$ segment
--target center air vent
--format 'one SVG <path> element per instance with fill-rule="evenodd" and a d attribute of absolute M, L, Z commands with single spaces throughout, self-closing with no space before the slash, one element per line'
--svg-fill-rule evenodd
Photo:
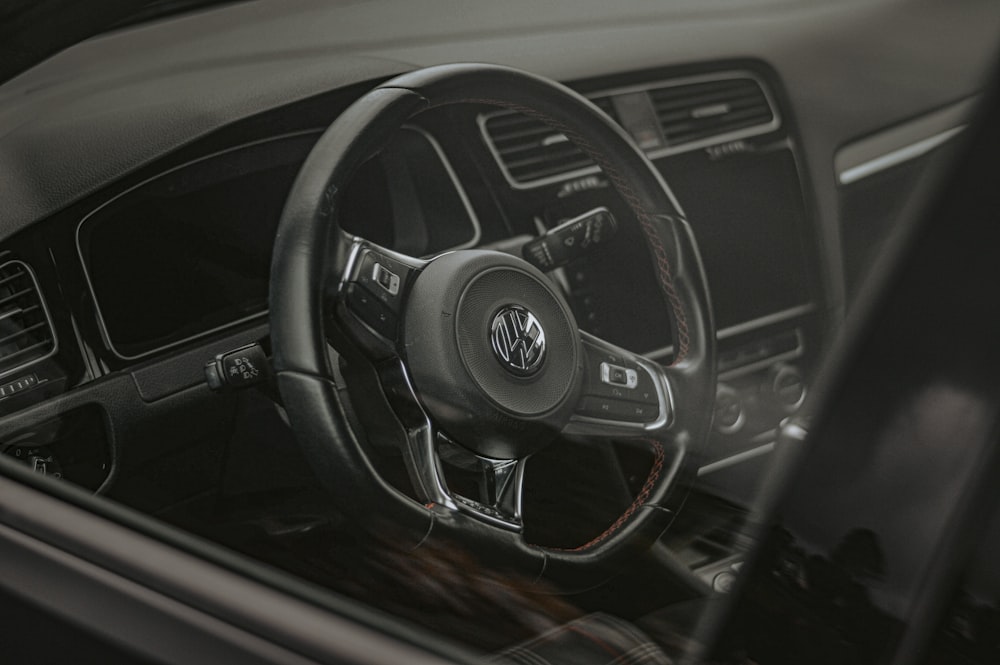
<path fill-rule="evenodd" d="M 719 142 L 774 128 L 777 124 L 775 115 L 763 90 L 756 80 L 749 78 L 729 78 L 650 89 L 649 94 L 668 148 L 709 141 Z"/>
<path fill-rule="evenodd" d="M 590 100 L 629 132 L 651 158 L 658 158 L 719 143 L 732 141 L 775 130 L 779 125 L 779 119 L 761 83 L 749 73 L 731 72 L 690 79 L 680 79 L 603 92 Z M 518 113 L 504 111 L 480 116 L 480 123 L 487 143 L 508 180 L 514 187 L 535 187 L 597 172 L 597 166 L 561 133 L 535 118 Z"/>
<path fill-rule="evenodd" d="M 5 375 L 19 368 L 52 355 L 56 349 L 56 341 L 47 309 L 42 299 L 36 279 L 28 265 L 20 261 L 10 261 L 0 266 L 0 375 Z"/>
<path fill-rule="evenodd" d="M 480 117 L 487 141 L 508 178 L 515 185 L 536 185 L 586 174 L 597 170 L 596 165 L 563 134 L 535 118 L 514 112 L 501 112 Z M 591 100 L 603 111 L 617 121 L 610 97 L 603 97 Z"/>

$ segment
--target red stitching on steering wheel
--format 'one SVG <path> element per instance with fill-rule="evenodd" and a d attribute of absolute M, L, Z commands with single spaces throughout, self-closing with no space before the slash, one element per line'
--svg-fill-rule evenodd
<path fill-rule="evenodd" d="M 646 210 L 632 188 L 614 165 L 599 151 L 592 146 L 587 139 L 558 120 L 534 109 L 517 104 L 489 98 L 465 98 L 457 101 L 468 103 L 475 103 L 498 106 L 519 112 L 541 121 L 566 135 L 571 141 L 587 153 L 600 167 L 610 179 L 614 187 L 633 211 L 647 240 L 653 250 L 657 266 L 657 273 L 662 290 L 673 312 L 677 330 L 677 349 L 673 364 L 677 364 L 687 356 L 690 346 L 690 333 L 683 303 L 675 288 L 670 264 L 665 247 L 653 221 L 653 215 Z"/>
<path fill-rule="evenodd" d="M 644 441 L 651 444 L 654 454 L 654 461 L 646 481 L 630 506 L 623 512 L 621 516 L 604 531 L 588 542 L 575 548 L 552 548 L 567 551 L 582 551 L 598 545 L 619 530 L 646 501 L 651 493 L 663 469 L 665 457 L 663 446 L 657 441 L 648 439 Z"/>

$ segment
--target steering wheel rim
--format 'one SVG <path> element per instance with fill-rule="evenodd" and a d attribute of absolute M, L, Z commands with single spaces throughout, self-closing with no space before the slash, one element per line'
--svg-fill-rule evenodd
<path fill-rule="evenodd" d="M 405 74 L 375 88 L 344 112 L 321 137 L 304 164 L 286 202 L 275 244 L 270 283 L 270 320 L 275 371 L 293 430 L 307 457 L 345 512 L 377 517 L 403 529 L 416 545 L 435 537 L 457 538 L 510 564 L 549 573 L 595 570 L 622 559 L 622 555 L 654 542 L 673 518 L 669 500 L 678 476 L 690 471 L 690 450 L 708 437 L 715 390 L 715 332 L 707 284 L 693 234 L 660 174 L 626 134 L 582 96 L 552 81 L 513 68 L 479 64 L 435 66 Z M 671 321 L 676 359 L 667 370 L 635 356 L 635 365 L 663 384 L 658 405 L 671 416 L 654 431 L 641 431 L 655 455 L 650 475 L 636 499 L 616 522 L 589 542 L 564 551 L 528 544 L 519 534 L 440 499 L 454 498 L 425 486 L 431 501 L 416 502 L 381 478 L 349 424 L 327 347 L 331 340 L 346 341 L 350 351 L 382 367 L 383 388 L 394 413 L 416 410 L 426 418 L 430 396 L 416 389 L 405 356 L 344 333 L 343 324 L 353 320 L 346 303 L 360 256 L 371 253 L 403 277 L 403 287 L 410 298 L 409 272 L 417 284 L 439 269 L 343 234 L 337 223 L 338 195 L 358 167 L 385 146 L 393 132 L 418 113 L 433 107 L 460 103 L 487 104 L 528 114 L 562 133 L 598 163 L 641 227 Z M 469 272 L 477 280 L 476 260 L 486 267 L 524 272 L 530 281 L 545 277 L 524 261 L 461 254 L 441 279 Z M 542 425 L 549 428 L 561 417 L 576 421 L 564 431 L 576 434 L 601 434 L 602 426 L 586 418 L 568 415 L 561 401 Z M 585 382 L 594 380 L 583 351 L 563 400 L 575 411 Z M 404 305 L 399 314 L 406 324 L 431 308 Z M 605 353 L 629 353 L 590 337 L 585 342 Z M 555 308 L 568 308 L 560 294 L 550 288 Z M 423 443 L 410 456 L 435 455 Z"/>

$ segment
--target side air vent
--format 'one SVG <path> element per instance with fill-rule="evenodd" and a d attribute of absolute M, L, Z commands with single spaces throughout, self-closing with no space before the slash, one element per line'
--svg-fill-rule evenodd
<path fill-rule="evenodd" d="M 10 261 L 0 265 L 0 376 L 52 355 L 56 349 L 56 340 L 50 318 L 34 275 L 28 265 L 20 261 Z"/>
<path fill-rule="evenodd" d="M 681 145 L 729 140 L 772 129 L 777 126 L 776 117 L 762 88 L 756 80 L 749 78 L 728 78 L 650 89 L 649 94 L 668 148 L 675 148 Z"/>

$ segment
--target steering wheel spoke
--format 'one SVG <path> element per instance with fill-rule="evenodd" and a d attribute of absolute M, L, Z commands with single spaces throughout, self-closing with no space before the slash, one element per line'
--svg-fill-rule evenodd
<path fill-rule="evenodd" d="M 657 363 L 616 346 L 587 333 L 581 333 L 585 364 L 581 394 L 564 432 L 568 435 L 599 436 L 620 436 L 653 435 L 669 428 L 673 420 L 674 409 L 671 385 L 665 369 Z"/>
<path fill-rule="evenodd" d="M 456 487 L 451 491 L 458 509 L 492 525 L 513 531 L 522 531 L 522 513 L 523 483 L 526 459 L 503 460 L 483 457 L 442 438 L 439 442 L 438 449 L 444 468 L 462 476 L 462 488 Z"/>
<path fill-rule="evenodd" d="M 374 356 L 382 356 L 397 350 L 400 323 L 412 282 L 429 262 L 393 251 L 362 238 L 347 235 L 338 230 L 349 248 L 337 261 L 335 299 L 344 306 L 333 309 L 355 342 Z"/>
<path fill-rule="evenodd" d="M 404 462 L 413 488 L 423 502 L 471 515 L 487 523 L 512 531 L 521 531 L 522 495 L 525 459 L 496 459 L 479 455 L 455 443 L 442 433 L 420 403 L 402 362 L 395 360 L 384 364 L 379 372 L 380 380 L 391 407 L 406 430 L 405 440 L 401 442 Z M 452 487 L 448 481 L 449 476 L 456 481 Z"/>

